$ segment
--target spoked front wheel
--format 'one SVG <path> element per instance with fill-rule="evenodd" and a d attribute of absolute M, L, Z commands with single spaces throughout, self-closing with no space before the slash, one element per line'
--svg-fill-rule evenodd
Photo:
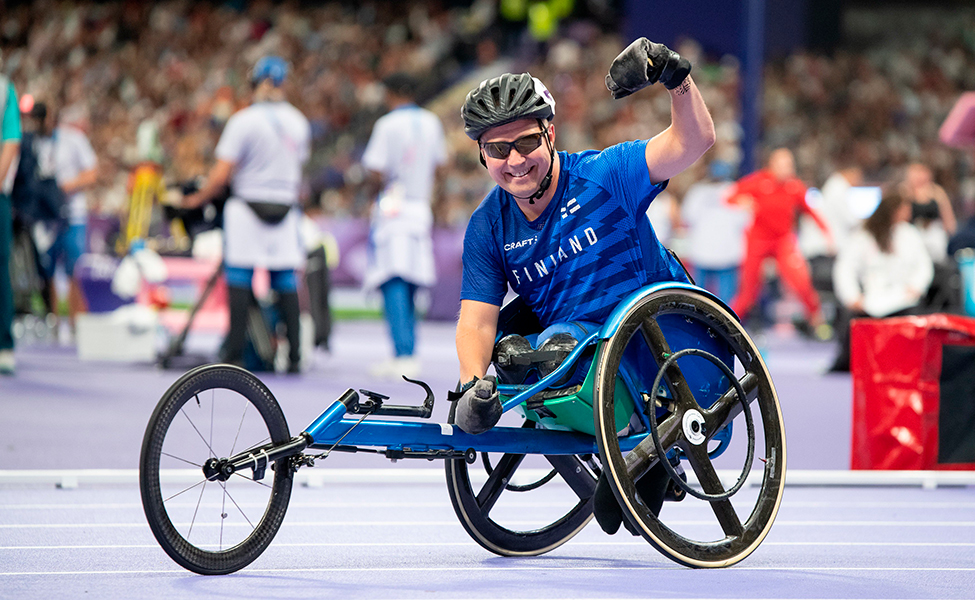
<path fill-rule="evenodd" d="M 502 556 L 534 556 L 553 550 L 575 536 L 592 518 L 592 497 L 599 468 L 591 456 L 542 456 L 507 453 L 490 459 L 483 455 L 484 470 L 469 465 L 462 459 L 447 460 L 445 465 L 449 497 L 462 526 L 477 543 L 488 550 Z M 454 423 L 456 403 L 451 406 L 448 421 Z"/>
<path fill-rule="evenodd" d="M 290 499 L 293 475 L 286 459 L 279 460 L 256 481 L 251 470 L 239 471 L 227 478 L 206 469 L 207 461 L 228 457 L 272 443 L 279 444 L 289 440 L 289 431 L 284 415 L 268 389 L 248 371 L 227 364 L 199 367 L 183 376 L 164 394 L 150 420 L 144 438 L 140 462 L 140 487 L 145 514 L 155 538 L 171 558 L 187 569 L 203 575 L 225 574 L 239 570 L 254 561 L 269 544 L 280 527 Z"/>
<path fill-rule="evenodd" d="M 616 333 L 604 344 L 597 361 L 595 425 L 603 466 L 625 513 L 644 538 L 670 559 L 691 567 L 723 567 L 737 563 L 754 551 L 769 532 L 782 498 L 785 468 L 785 440 L 779 401 L 761 355 L 733 314 L 703 293 L 684 288 L 654 292 L 636 301 L 626 312 Z M 622 365 L 642 364 L 644 371 L 637 377 L 648 389 L 657 374 L 654 364 L 664 367 L 655 389 L 638 390 L 650 408 L 648 416 L 655 426 L 636 447 L 623 443 L 616 429 L 614 393 Z M 653 515 L 639 496 L 633 483 L 653 466 L 663 452 L 682 457 L 692 470 L 702 491 L 677 481 L 689 493 L 680 506 L 665 504 L 659 515 Z M 733 425 L 735 433 L 725 453 L 713 436 Z M 754 463 L 762 467 L 760 487 L 749 487 L 752 454 L 759 460 Z M 685 517 L 669 520 L 668 511 L 679 509 Z M 642 354 L 652 360 L 635 361 Z M 744 393 L 747 403 L 739 398 Z"/>

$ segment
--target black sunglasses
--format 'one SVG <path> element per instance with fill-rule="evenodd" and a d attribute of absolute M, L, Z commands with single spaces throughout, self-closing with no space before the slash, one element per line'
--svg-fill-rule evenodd
<path fill-rule="evenodd" d="M 543 138 L 544 132 L 537 132 L 519 138 L 511 142 L 499 141 L 482 143 L 481 146 L 487 156 L 496 159 L 507 159 L 512 149 L 516 149 L 521 156 L 526 156 L 541 146 Z"/>

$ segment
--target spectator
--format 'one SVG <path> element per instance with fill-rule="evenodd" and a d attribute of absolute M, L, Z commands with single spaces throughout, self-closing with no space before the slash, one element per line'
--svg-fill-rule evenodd
<path fill-rule="evenodd" d="M 931 169 L 925 165 L 918 163 L 912 163 L 907 167 L 904 180 L 901 186 L 901 195 L 911 203 L 911 221 L 921 233 L 932 261 L 940 263 L 946 260 L 948 237 L 954 233 L 957 226 L 950 200 L 942 187 L 933 181 Z"/>
<path fill-rule="evenodd" d="M 853 233 L 848 244 L 841 249 L 834 270 L 834 285 L 837 297 L 845 310 L 838 333 L 839 352 L 830 368 L 832 372 L 850 371 L 850 320 L 859 317 L 879 318 L 918 313 L 920 301 L 931 283 L 934 271 L 932 261 L 924 249 L 924 242 L 919 232 L 909 221 L 911 214 L 911 202 L 896 193 L 886 193 L 876 211 L 866 220 L 863 227 Z"/>
<path fill-rule="evenodd" d="M 416 81 L 403 72 L 387 77 L 385 84 L 390 112 L 377 121 L 362 158 L 362 164 L 369 171 L 373 190 L 380 190 L 372 210 L 370 263 L 364 281 L 366 289 L 380 288 L 383 295 L 385 316 L 393 342 L 395 358 L 374 367 L 373 375 L 396 377 L 402 375 L 417 377 L 421 366 L 415 355 L 415 295 L 418 288 L 432 285 L 435 280 L 432 234 L 433 217 L 431 205 L 437 186 L 438 170 L 446 161 L 446 145 L 442 126 L 438 116 L 414 104 Z"/>
<path fill-rule="evenodd" d="M 830 233 L 823 219 L 805 203 L 806 187 L 795 175 L 794 155 L 788 149 L 778 148 L 770 154 L 766 168 L 739 180 L 730 193 L 730 202 L 747 207 L 752 211 L 752 222 L 747 232 L 745 256 L 741 272 L 741 283 L 732 307 L 743 319 L 747 317 L 758 297 L 762 284 L 762 267 L 767 258 L 774 259 L 781 279 L 798 295 L 806 310 L 807 324 L 818 339 L 827 339 L 831 334 L 821 312 L 819 298 L 812 286 L 806 262 L 799 252 L 794 231 L 799 213 L 809 214 L 829 239 Z"/>
<path fill-rule="evenodd" d="M 14 305 L 9 266 L 13 239 L 12 222 L 12 207 L 10 195 L 17 166 L 21 136 L 21 126 L 18 100 L 13 83 L 0 70 L 0 375 L 13 375 L 15 371 L 13 328 Z M 0 67 L 2 67 L 2 54 L 0 54 Z"/>
<path fill-rule="evenodd" d="M 727 195 L 732 186 L 730 166 L 726 162 L 714 160 L 709 166 L 709 178 L 692 185 L 684 197 L 681 210 L 681 219 L 687 230 L 687 261 L 694 279 L 697 284 L 709 290 L 726 302 L 731 302 L 738 288 L 738 274 L 744 254 L 744 235 L 749 219 L 748 211 L 727 203 Z"/>

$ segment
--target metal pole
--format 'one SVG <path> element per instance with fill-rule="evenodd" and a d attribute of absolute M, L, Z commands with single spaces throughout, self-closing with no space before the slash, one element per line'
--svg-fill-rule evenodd
<path fill-rule="evenodd" d="M 754 171 L 758 165 L 759 145 L 761 133 L 762 85 L 763 78 L 764 56 L 765 0 L 744 0 L 744 32 L 742 53 L 741 122 L 743 132 L 742 139 L 742 162 L 739 168 L 739 174 L 743 175 Z"/>

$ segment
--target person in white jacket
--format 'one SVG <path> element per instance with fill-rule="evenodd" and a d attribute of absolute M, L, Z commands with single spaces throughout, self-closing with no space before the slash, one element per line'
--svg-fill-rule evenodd
<path fill-rule="evenodd" d="M 845 311 L 844 326 L 838 328 L 840 349 L 830 371 L 848 371 L 850 362 L 850 319 L 862 317 L 880 318 L 918 313 L 921 309 L 919 305 L 933 278 L 933 265 L 920 232 L 910 223 L 911 203 L 897 193 L 887 192 L 876 210 L 851 237 L 839 253 L 833 272 L 834 290 Z"/>

